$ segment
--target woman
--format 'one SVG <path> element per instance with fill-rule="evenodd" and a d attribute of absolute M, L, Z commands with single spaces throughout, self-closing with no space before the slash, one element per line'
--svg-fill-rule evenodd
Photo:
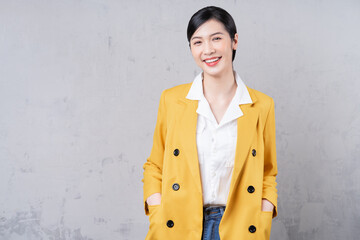
<path fill-rule="evenodd" d="M 270 97 L 256 90 L 246 87 L 238 75 L 233 69 L 233 62 L 238 44 L 238 36 L 233 18 L 224 10 L 217 7 L 206 7 L 195 13 L 189 21 L 187 35 L 192 56 L 202 71 L 191 83 L 179 85 L 163 91 L 161 95 L 151 154 L 144 166 L 144 201 L 145 213 L 149 216 L 150 226 L 146 239 L 157 240 L 180 240 L 221 239 L 225 240 L 254 239 L 269 239 L 272 219 L 277 215 L 277 199 L 276 180 L 277 170 L 275 140 L 275 126 L 274 103 Z"/>

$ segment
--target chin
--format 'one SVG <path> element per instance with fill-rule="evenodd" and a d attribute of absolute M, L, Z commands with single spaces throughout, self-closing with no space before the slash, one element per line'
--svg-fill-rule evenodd
<path fill-rule="evenodd" d="M 204 68 L 202 69 L 205 74 L 212 76 L 220 76 L 225 72 L 224 69 L 212 69 Z"/>

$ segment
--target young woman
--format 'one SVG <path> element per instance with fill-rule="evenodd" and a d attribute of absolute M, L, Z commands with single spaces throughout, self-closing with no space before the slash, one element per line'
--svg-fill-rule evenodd
<path fill-rule="evenodd" d="M 270 97 L 245 85 L 233 68 L 233 62 L 238 44 L 238 36 L 233 18 L 224 10 L 217 7 L 206 7 L 195 13 L 189 21 L 187 35 L 192 56 L 202 71 L 191 83 L 179 85 L 163 91 L 161 95 L 151 153 L 144 166 L 144 201 L 145 213 L 149 216 L 150 226 L 146 239 L 155 240 L 196 240 L 205 239 L 210 240 L 269 239 L 272 220 L 277 214 L 277 193 L 276 186 L 277 164 L 276 159 L 274 102 Z"/>

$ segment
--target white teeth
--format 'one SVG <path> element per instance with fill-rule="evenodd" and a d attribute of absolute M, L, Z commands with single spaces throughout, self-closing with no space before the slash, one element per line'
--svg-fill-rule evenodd
<path fill-rule="evenodd" d="M 220 59 L 221 58 L 218 58 L 210 60 L 205 60 L 206 63 L 211 63 L 216 61 Z"/>

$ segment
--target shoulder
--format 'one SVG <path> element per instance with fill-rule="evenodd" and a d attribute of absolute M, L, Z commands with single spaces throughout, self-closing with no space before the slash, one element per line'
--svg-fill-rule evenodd
<path fill-rule="evenodd" d="M 171 102 L 175 101 L 180 98 L 185 98 L 188 93 L 192 83 L 187 83 L 185 84 L 181 84 L 167 89 L 163 90 L 162 94 L 165 99 L 166 102 Z"/>
<path fill-rule="evenodd" d="M 273 98 L 264 93 L 254 89 L 247 87 L 251 98 L 252 98 L 253 102 L 255 106 L 260 108 L 264 110 L 265 111 L 269 111 L 269 109 L 274 107 L 274 102 Z"/>
<path fill-rule="evenodd" d="M 273 101 L 273 98 L 266 94 L 257 90 L 253 89 L 249 87 L 247 87 L 251 97 L 254 96 L 258 99 L 257 100 L 261 101 L 262 102 L 269 102 Z"/>

